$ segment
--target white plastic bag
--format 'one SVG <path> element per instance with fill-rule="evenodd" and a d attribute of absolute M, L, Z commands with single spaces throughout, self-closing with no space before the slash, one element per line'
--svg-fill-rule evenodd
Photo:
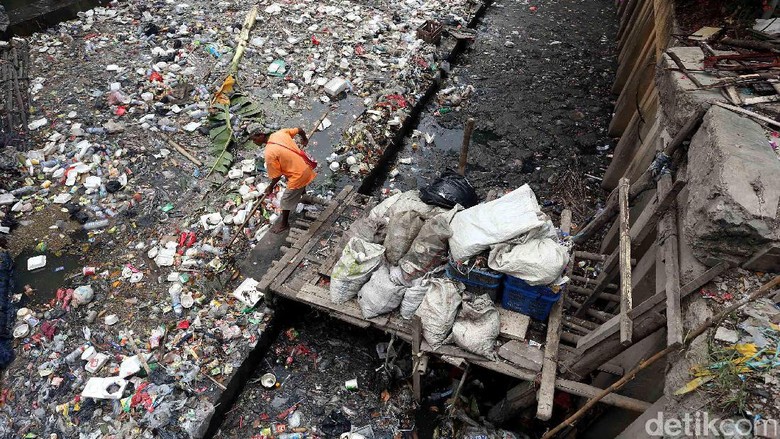
<path fill-rule="evenodd" d="M 457 261 L 461 261 L 478 254 L 492 245 L 507 241 L 544 224 L 545 216 L 541 211 L 534 194 L 528 185 L 524 185 L 508 194 L 493 201 L 475 206 L 457 213 L 451 223 L 453 235 L 449 240 L 450 251 L 453 258 Z"/>
<path fill-rule="evenodd" d="M 343 303 L 356 296 L 361 287 L 370 279 L 371 274 L 381 263 L 385 250 L 382 245 L 369 243 L 359 238 L 352 238 L 345 247 L 339 260 L 334 266 L 331 274 L 330 295 L 333 302 L 338 304 Z"/>
<path fill-rule="evenodd" d="M 446 263 L 448 258 L 448 240 L 452 235 L 452 230 L 449 223 L 457 212 L 463 208 L 456 206 L 449 211 L 441 213 L 426 221 L 411 245 L 408 251 L 400 260 L 398 264 L 403 272 L 403 280 L 406 285 L 413 280 L 421 277 L 432 270 Z"/>
<path fill-rule="evenodd" d="M 461 303 L 461 295 L 464 288 L 463 284 L 449 279 L 433 278 L 422 302 L 415 314 L 421 318 L 424 339 L 435 349 L 450 341 L 452 328 Z"/>
<path fill-rule="evenodd" d="M 358 302 L 364 318 L 371 318 L 391 312 L 398 307 L 404 296 L 405 287 L 394 284 L 390 279 L 388 267 L 383 264 L 373 272 L 369 281 L 360 288 L 358 295 Z"/>
<path fill-rule="evenodd" d="M 454 342 L 466 351 L 492 359 L 495 358 L 495 342 L 500 332 L 500 316 L 493 302 L 487 294 L 464 298 L 461 309 L 453 325 L 452 332 Z"/>
<path fill-rule="evenodd" d="M 492 247 L 488 260 L 488 266 L 494 270 L 522 279 L 530 285 L 548 285 L 559 279 L 569 261 L 569 251 L 567 247 L 559 243 L 553 224 L 549 220 L 540 227 L 530 232 L 526 235 L 506 243 L 498 244 Z"/>

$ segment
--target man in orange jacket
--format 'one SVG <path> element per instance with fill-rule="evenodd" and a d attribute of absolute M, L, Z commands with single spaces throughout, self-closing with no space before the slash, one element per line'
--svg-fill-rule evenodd
<path fill-rule="evenodd" d="M 273 225 L 271 231 L 275 233 L 281 233 L 289 228 L 289 219 L 290 211 L 296 208 L 306 191 L 306 186 L 313 181 L 317 174 L 304 158 L 305 155 L 296 143 L 294 139 L 298 134 L 301 138 L 301 145 L 305 147 L 309 141 L 305 131 L 301 128 L 294 128 L 282 129 L 268 134 L 268 130 L 258 127 L 250 127 L 250 138 L 258 145 L 265 143 L 265 166 L 271 181 L 264 194 L 269 195 L 282 176 L 287 178 L 287 186 L 280 201 L 282 212 L 281 218 Z"/>

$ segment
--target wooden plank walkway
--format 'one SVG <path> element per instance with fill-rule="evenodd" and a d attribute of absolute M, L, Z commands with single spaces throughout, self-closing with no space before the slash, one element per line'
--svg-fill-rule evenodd
<path fill-rule="evenodd" d="M 283 255 L 260 280 L 258 289 L 317 308 L 336 318 L 361 328 L 375 328 L 412 343 L 414 338 L 412 321 L 403 319 L 397 311 L 392 313 L 369 319 L 364 318 L 356 300 L 351 300 L 343 304 L 335 304 L 330 300 L 329 287 L 329 274 L 338 258 L 345 243 L 345 233 L 353 222 L 366 214 L 377 203 L 370 197 L 357 193 L 353 187 L 348 186 L 332 200 L 316 218 L 305 218 L 296 224 L 295 230 L 289 240 L 290 246 Z M 517 364 L 501 359 L 491 360 L 465 351 L 455 345 L 445 345 L 435 350 L 423 340 L 420 345 L 420 353 L 439 356 L 445 362 L 461 366 L 472 364 L 509 376 L 527 381 L 534 381 L 542 370 L 542 362 L 545 357 L 545 351 L 531 346 L 525 340 L 530 321 L 528 316 L 499 308 L 501 327 L 499 338 L 503 343 L 505 357 L 512 358 L 523 364 Z M 554 387 L 581 396 L 589 397 L 598 393 L 600 389 L 586 384 L 557 379 Z M 646 402 L 617 395 L 603 402 L 634 410 L 649 406 Z M 547 356 L 549 374 L 553 369 Z"/>

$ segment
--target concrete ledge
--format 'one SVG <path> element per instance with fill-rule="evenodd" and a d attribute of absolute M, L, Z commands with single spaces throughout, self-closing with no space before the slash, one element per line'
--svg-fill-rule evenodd
<path fill-rule="evenodd" d="M 768 244 L 780 242 L 780 217 L 778 213 L 780 198 L 780 161 L 768 142 L 768 135 L 762 127 L 751 119 L 722 108 L 713 106 L 707 113 L 700 129 L 693 137 L 688 153 L 688 184 L 689 194 L 684 217 L 684 233 L 697 259 L 709 266 L 714 265 L 716 259 L 731 261 L 738 265 Z"/>

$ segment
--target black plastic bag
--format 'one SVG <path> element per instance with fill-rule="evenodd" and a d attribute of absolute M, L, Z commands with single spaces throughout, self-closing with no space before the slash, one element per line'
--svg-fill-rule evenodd
<path fill-rule="evenodd" d="M 420 190 L 420 199 L 427 204 L 438 206 L 450 209 L 459 204 L 465 208 L 469 208 L 479 203 L 479 199 L 474 189 L 466 178 L 452 170 L 448 169 L 443 172 L 439 178 L 429 185 Z"/>
<path fill-rule="evenodd" d="M 351 431 L 351 423 L 344 415 L 341 411 L 335 410 L 330 413 L 330 415 L 321 423 L 320 429 L 327 438 L 338 438 L 342 433 Z"/>

